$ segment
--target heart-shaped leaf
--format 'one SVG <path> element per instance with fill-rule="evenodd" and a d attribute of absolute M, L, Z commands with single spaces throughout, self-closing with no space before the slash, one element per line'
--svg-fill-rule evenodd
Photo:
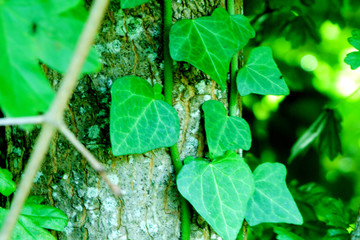
<path fill-rule="evenodd" d="M 122 9 L 131 8 L 138 6 L 144 3 L 149 2 L 149 0 L 121 0 L 121 7 Z"/>
<path fill-rule="evenodd" d="M 210 153 L 212 154 L 212 157 L 216 157 L 221 156 L 228 150 L 233 150 L 240 149 L 249 150 L 251 145 L 251 135 L 250 128 L 248 124 L 243 118 L 237 117 L 231 117 L 227 116 L 226 110 L 221 102 L 212 100 L 211 101 L 207 101 L 203 104 L 202 108 L 204 112 L 205 124 L 206 137 L 208 144 Z"/>
<path fill-rule="evenodd" d="M 235 15 L 231 16 L 222 8 L 217 8 L 211 16 L 203 17 L 193 20 L 182 20 L 173 25 L 170 32 L 170 53 L 172 58 L 177 61 L 186 61 L 193 65 L 207 74 L 220 85 L 223 90 L 226 86 L 227 75 L 231 58 L 235 54 L 246 45 L 249 39 L 256 35 L 247 18 L 241 15 Z"/>
<path fill-rule="evenodd" d="M 229 153 L 217 159 L 210 163 L 204 160 L 191 161 L 182 168 L 177 178 L 177 186 L 180 192 L 192 205 L 196 210 L 211 226 L 224 240 L 231 240 L 235 239 L 242 225 L 248 201 L 253 194 L 254 188 L 253 176 L 248 166 L 240 156 L 233 152 Z"/>
<path fill-rule="evenodd" d="M 286 169 L 284 165 L 279 163 L 265 163 L 258 166 L 255 170 L 253 174 L 255 182 L 255 191 L 253 195 L 249 200 L 245 217 L 250 226 L 253 226 L 258 224 L 267 222 L 278 223 L 302 224 L 303 220 L 294 200 L 286 185 L 285 179 L 286 175 Z"/>
<path fill-rule="evenodd" d="M 154 90 L 146 80 L 135 76 L 128 76 L 119 79 L 114 83 L 111 89 L 112 100 L 110 114 L 110 130 L 112 149 L 114 155 L 123 155 L 139 153 L 143 153 L 156 148 L 173 146 L 177 141 L 179 136 L 179 120 L 176 111 L 168 104 L 161 100 L 157 100 L 160 94 L 154 92 Z M 154 88 L 159 91 L 159 88 Z"/>
<path fill-rule="evenodd" d="M 13 176 L 12 175 L 7 169 L 4 169 L 0 168 L 0 193 L 6 196 L 8 196 L 13 193 L 16 189 L 16 185 L 15 183 L 12 179 Z"/>
<path fill-rule="evenodd" d="M 244 96 L 253 93 L 265 95 L 289 95 L 289 90 L 272 56 L 271 49 L 268 47 L 261 46 L 253 49 L 249 55 L 247 62 L 245 66 L 239 70 L 237 77 L 237 87 L 239 92 L 241 96 Z"/>

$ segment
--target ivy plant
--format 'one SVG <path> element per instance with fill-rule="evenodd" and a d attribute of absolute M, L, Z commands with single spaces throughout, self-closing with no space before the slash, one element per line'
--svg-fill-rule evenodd
<path fill-rule="evenodd" d="M 51 206 L 42 205 L 44 198 L 37 196 L 30 196 L 27 200 L 22 210 L 11 237 L 11 240 L 54 240 L 56 239 L 47 229 L 59 231 L 63 231 L 68 221 L 66 214 L 61 211 L 61 210 Z M 16 184 L 12 179 L 12 174 L 6 169 L 0 169 L 0 193 L 6 196 L 8 196 L 14 192 L 16 188 Z M 5 218 L 8 213 L 8 209 L 0 208 L 0 224 L 1 226 Z"/>

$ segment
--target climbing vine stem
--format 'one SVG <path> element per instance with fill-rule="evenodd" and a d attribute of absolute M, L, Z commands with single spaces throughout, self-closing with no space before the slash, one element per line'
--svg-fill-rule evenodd
<path fill-rule="evenodd" d="M 242 115 L 242 107 L 241 96 L 238 94 L 236 82 L 236 75 L 239 69 L 239 58 L 239 54 L 242 55 L 242 50 L 241 52 L 234 55 L 231 60 L 230 71 L 230 77 L 229 100 L 229 115 L 232 116 Z M 237 3 L 239 7 L 237 12 L 235 9 L 235 0 L 228 0 L 227 3 L 227 9 L 230 15 L 233 15 L 238 13 L 242 14 L 243 4 L 242 0 L 241 0 L 237 2 Z M 242 228 L 241 228 L 237 237 L 237 240 L 246 240 L 247 238 L 247 224 L 245 220 L 244 221 Z M 243 153 L 244 152 L 240 148 L 239 153 L 239 154 L 242 158 Z M 242 64 L 241 60 L 240 61 L 240 66 L 242 66 Z M 240 60 L 242 58 L 240 55 Z M 239 108 L 239 112 L 238 114 L 238 110 Z"/>
<path fill-rule="evenodd" d="M 163 37 L 163 42 L 164 64 L 164 90 L 165 100 L 168 104 L 172 105 L 172 97 L 173 81 L 172 64 L 172 60 L 170 55 L 169 44 L 169 35 L 170 29 L 172 25 L 172 0 L 164 0 L 164 13 Z M 184 198 L 180 196 L 181 218 L 181 240 L 190 240 L 190 215 L 189 204 Z M 179 173 L 182 167 L 182 163 L 180 157 L 178 149 L 177 144 L 170 147 L 171 156 L 176 173 L 177 174 Z"/>

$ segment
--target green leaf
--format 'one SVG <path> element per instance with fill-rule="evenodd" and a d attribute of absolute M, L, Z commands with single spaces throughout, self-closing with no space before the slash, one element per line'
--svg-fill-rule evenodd
<path fill-rule="evenodd" d="M 280 227 L 274 227 L 274 232 L 278 234 L 276 238 L 276 239 L 281 240 L 304 240 L 304 239 L 297 235 L 284 228 Z"/>
<path fill-rule="evenodd" d="M 121 7 L 122 9 L 131 8 L 141 5 L 141 4 L 149 2 L 149 0 L 121 0 Z"/>
<path fill-rule="evenodd" d="M 20 215 L 14 229 L 10 239 L 13 240 L 55 240 L 55 237 L 52 235 L 46 230 L 34 224 L 31 220 L 24 216 Z M 8 213 L 7 209 L 0 208 L 0 224 L 2 225 Z"/>
<path fill-rule="evenodd" d="M 320 152 L 326 154 L 331 159 L 329 160 L 334 160 L 337 156 L 337 155 L 342 153 L 342 146 L 340 138 L 341 124 L 342 119 L 338 112 L 332 109 L 327 109 L 325 110 L 326 118 L 326 123 L 323 130 L 320 135 L 319 142 L 319 148 Z"/>
<path fill-rule="evenodd" d="M 36 225 L 43 228 L 50 229 L 58 231 L 63 231 L 68 222 L 68 218 L 67 217 L 60 209 L 50 206 L 43 205 L 31 203 L 29 204 L 25 204 L 20 215 L 25 216 L 29 219 Z"/>
<path fill-rule="evenodd" d="M 0 168 L 0 193 L 8 197 L 11 194 L 16 190 L 16 185 L 14 181 L 12 179 L 13 177 L 11 173 L 6 169 L 4 169 Z"/>
<path fill-rule="evenodd" d="M 288 161 L 289 165 L 298 155 L 303 154 L 308 150 L 310 146 L 317 138 L 323 131 L 326 124 L 326 117 L 325 113 L 322 113 L 314 122 L 304 133 L 296 142 L 293 146 L 291 150 L 291 153 Z"/>
<path fill-rule="evenodd" d="M 241 96 L 244 96 L 253 93 L 265 95 L 289 95 L 289 90 L 272 56 L 271 48 L 262 46 L 264 47 L 258 47 L 253 49 L 249 55 L 247 62 L 245 66 L 239 70 L 237 77 L 237 87 L 239 92 Z"/>
<path fill-rule="evenodd" d="M 344 60 L 344 62 L 351 66 L 351 70 L 352 68 L 353 70 L 359 67 L 360 65 L 360 52 L 358 51 L 348 53 Z M 358 29 L 356 29 L 352 31 L 352 37 L 348 38 L 348 42 L 355 48 L 358 50 L 360 50 L 360 30 Z"/>
<path fill-rule="evenodd" d="M 81 32 L 84 18 L 80 21 L 78 16 L 70 14 L 75 6 L 80 1 L 39 0 L 34 0 L 30 2 L 26 2 L 14 0 L 9 0 L 0 2 L 0 53 L 0 80 L 1 84 L 0 93 L 0 106 L 7 117 L 29 116 L 38 114 L 47 110 L 54 96 L 54 93 L 39 64 L 39 60 L 55 69 L 64 71 L 69 63 L 64 61 L 71 57 L 79 33 Z M 86 72 L 98 70 L 100 64 L 89 63 Z M 94 52 L 90 55 L 90 59 L 95 59 Z"/>
<path fill-rule="evenodd" d="M 173 25 L 170 32 L 170 51 L 172 58 L 176 61 L 186 61 L 207 74 L 215 81 L 219 84 L 223 90 L 226 86 L 227 75 L 231 58 L 235 54 L 246 45 L 249 39 L 255 36 L 255 33 L 246 17 L 238 15 L 231 16 L 222 8 L 217 8 L 211 16 L 203 17 L 193 20 L 181 20 Z"/>
<path fill-rule="evenodd" d="M 180 192 L 192 205 L 196 210 L 224 240 L 231 240 L 235 239 L 241 227 L 245 214 L 247 203 L 254 190 L 254 186 L 252 174 L 249 168 L 242 158 L 232 151 L 224 156 L 217 159 L 210 163 L 203 160 L 193 161 L 183 166 L 177 178 L 177 186 Z"/>
<path fill-rule="evenodd" d="M 41 204 L 45 199 L 43 197 L 39 196 L 29 196 L 26 200 L 25 204 Z"/>
<path fill-rule="evenodd" d="M 255 191 L 248 203 L 246 215 L 245 217 L 250 226 L 253 226 L 258 224 L 267 222 L 276 223 L 288 223 L 301 225 L 303 221 L 302 217 L 297 207 L 295 202 L 286 185 L 285 179 L 286 175 L 286 169 L 284 165 L 279 163 L 265 163 L 258 166 L 254 171 Z"/>
<path fill-rule="evenodd" d="M 243 118 L 237 117 L 231 117 L 227 116 L 226 110 L 221 102 L 212 100 L 204 103 L 202 107 L 204 112 L 205 124 L 206 138 L 209 146 L 209 150 L 213 157 L 221 156 L 228 150 L 233 150 L 240 149 L 249 150 L 251 145 L 251 135 L 250 128 L 248 124 Z"/>
<path fill-rule="evenodd" d="M 154 90 L 148 82 L 136 76 L 128 76 L 119 79 L 114 83 L 111 89 L 112 100 L 110 114 L 110 132 L 113 155 L 123 155 L 139 153 L 143 153 L 156 148 L 165 147 L 169 147 L 177 143 L 179 135 L 179 120 L 176 111 L 168 104 L 161 100 L 156 100 Z"/>

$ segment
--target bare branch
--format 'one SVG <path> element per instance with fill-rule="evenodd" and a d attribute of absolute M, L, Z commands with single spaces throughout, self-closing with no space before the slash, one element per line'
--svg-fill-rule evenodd
<path fill-rule="evenodd" d="M 96 0 L 91 8 L 89 16 L 76 47 L 74 54 L 59 90 L 49 111 L 46 115 L 49 122 L 59 122 L 62 118 L 67 104 L 77 83 L 77 80 L 94 39 L 109 2 L 109 0 Z M 41 131 L 32 153 L 28 164 L 25 170 L 11 206 L 9 212 L 1 229 L 0 236 L 0 240 L 8 240 L 17 221 L 19 215 L 32 186 L 33 180 L 37 172 L 40 167 L 47 152 L 51 140 L 56 130 L 54 125 L 51 125 L 45 122 Z"/>
<path fill-rule="evenodd" d="M 120 187 L 112 183 L 108 178 L 105 171 L 105 168 L 93 155 L 75 136 L 63 123 L 59 125 L 59 130 L 72 144 L 86 159 L 94 170 L 98 172 L 98 173 L 109 186 L 110 188 L 116 196 L 120 196 L 122 193 Z"/>
<path fill-rule="evenodd" d="M 20 117 L 14 118 L 0 118 L 0 126 L 18 125 L 29 124 L 40 124 L 44 123 L 45 119 L 43 115 L 41 115 L 39 116 Z"/>

